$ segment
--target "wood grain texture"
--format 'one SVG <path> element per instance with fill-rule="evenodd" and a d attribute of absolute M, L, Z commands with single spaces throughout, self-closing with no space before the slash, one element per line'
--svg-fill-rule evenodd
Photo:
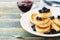
<path fill-rule="evenodd" d="M 29 33 L 25 30 L 21 28 L 0 28 L 0 37 L 34 37 L 37 36 Z"/>

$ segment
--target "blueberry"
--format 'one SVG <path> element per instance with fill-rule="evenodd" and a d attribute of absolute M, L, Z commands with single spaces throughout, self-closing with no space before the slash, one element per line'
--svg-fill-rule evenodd
<path fill-rule="evenodd" d="M 40 17 L 36 17 L 37 20 L 42 20 L 42 18 Z"/>
<path fill-rule="evenodd" d="M 50 9 L 47 9 L 47 11 L 50 11 Z"/>
<path fill-rule="evenodd" d="M 50 16 L 51 21 L 53 18 L 54 20 L 54 16 Z"/>
<path fill-rule="evenodd" d="M 47 8 L 45 7 L 43 7 L 42 10 L 47 10 Z"/>
<path fill-rule="evenodd" d="M 43 11 L 46 12 L 47 12 L 47 8 L 46 10 Z"/>
<path fill-rule="evenodd" d="M 40 11 L 43 13 L 46 11 L 44 10 Z"/>
<path fill-rule="evenodd" d="M 39 10 L 40 13 L 44 13 L 46 11 L 43 10 Z"/>
<path fill-rule="evenodd" d="M 42 13 L 50 11 L 50 9 L 48 9 L 45 7 L 43 7 L 42 10 L 39 10 L 40 13 Z"/>
<path fill-rule="evenodd" d="M 50 32 L 46 33 L 43 34 L 50 34 Z"/>
<path fill-rule="evenodd" d="M 51 29 L 51 31 L 47 33 L 43 33 L 46 34 L 57 34 L 57 32 L 53 29 Z"/>
<path fill-rule="evenodd" d="M 35 27 L 35 25 L 34 23 L 31 27 L 33 27 L 31 28 Z"/>
<path fill-rule="evenodd" d="M 42 12 L 42 10 L 39 10 L 39 12 Z"/>
<path fill-rule="evenodd" d="M 51 9 L 47 9 L 43 11 L 48 12 L 51 11 L 49 10 Z"/>
<path fill-rule="evenodd" d="M 50 34 L 56 34 L 57 32 L 53 29 L 51 29 Z"/>
<path fill-rule="evenodd" d="M 57 31 L 57 33 L 60 33 L 60 31 Z"/>
<path fill-rule="evenodd" d="M 35 26 L 35 24 L 34 24 L 30 27 L 32 27 L 33 31 L 36 31 Z"/>
<path fill-rule="evenodd" d="M 58 14 L 57 18 L 60 19 L 60 16 Z"/>

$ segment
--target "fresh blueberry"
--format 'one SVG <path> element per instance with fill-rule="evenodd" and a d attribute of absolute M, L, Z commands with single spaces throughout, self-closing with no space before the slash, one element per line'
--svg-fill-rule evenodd
<path fill-rule="evenodd" d="M 51 31 L 47 33 L 44 34 L 57 34 L 57 32 L 55 30 L 51 29 Z"/>
<path fill-rule="evenodd" d="M 39 10 L 39 12 L 42 12 L 42 10 Z"/>
<path fill-rule="evenodd" d="M 36 17 L 37 20 L 42 20 L 42 18 L 40 17 Z"/>
<path fill-rule="evenodd" d="M 45 7 L 43 7 L 42 10 L 47 10 L 47 8 Z"/>
<path fill-rule="evenodd" d="M 47 12 L 47 8 L 46 10 L 43 11 L 46 12 Z"/>
<path fill-rule="evenodd" d="M 42 10 L 39 10 L 39 12 L 42 12 Z"/>
<path fill-rule="evenodd" d="M 50 11 L 50 9 L 47 9 L 47 11 Z"/>
<path fill-rule="evenodd" d="M 40 13 L 44 13 L 46 11 L 43 10 L 39 10 Z"/>
<path fill-rule="evenodd" d="M 54 16 L 50 16 L 51 21 L 53 18 L 54 20 Z"/>
<path fill-rule="evenodd" d="M 35 26 L 35 24 L 34 24 L 31 26 L 34 31 L 36 31 Z"/>
<path fill-rule="evenodd" d="M 57 31 L 57 33 L 60 33 L 60 31 Z"/>
<path fill-rule="evenodd" d="M 48 12 L 51 11 L 49 10 L 51 9 L 47 9 L 43 11 Z"/>
<path fill-rule="evenodd" d="M 50 9 L 48 9 L 45 7 L 43 7 L 42 10 L 39 10 L 40 13 L 42 13 L 50 11 Z"/>
<path fill-rule="evenodd" d="M 34 23 L 31 27 L 33 27 L 31 28 L 35 27 L 35 25 Z"/>
<path fill-rule="evenodd" d="M 42 10 L 42 13 L 46 12 L 44 11 L 46 10 Z"/>
<path fill-rule="evenodd" d="M 60 16 L 58 14 L 57 18 L 60 19 Z"/>
<path fill-rule="evenodd" d="M 43 34 L 50 34 L 50 32 L 46 33 Z"/>
<path fill-rule="evenodd" d="M 56 34 L 57 32 L 53 29 L 51 29 L 50 34 Z"/>

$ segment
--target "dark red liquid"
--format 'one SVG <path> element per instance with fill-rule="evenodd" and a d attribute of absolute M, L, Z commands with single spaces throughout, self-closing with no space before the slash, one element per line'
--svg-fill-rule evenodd
<path fill-rule="evenodd" d="M 27 1 L 29 2 L 22 1 L 21 3 L 17 2 L 18 7 L 22 12 L 26 12 L 30 10 L 32 6 L 33 2 L 31 1 Z"/>

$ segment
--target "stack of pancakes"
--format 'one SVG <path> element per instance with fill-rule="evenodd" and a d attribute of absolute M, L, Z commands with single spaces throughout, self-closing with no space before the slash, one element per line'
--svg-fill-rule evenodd
<path fill-rule="evenodd" d="M 60 17 L 59 15 L 56 19 L 53 15 L 51 18 L 52 25 L 52 29 L 57 30 L 55 31 L 60 31 Z"/>
<path fill-rule="evenodd" d="M 47 33 L 51 31 L 51 29 L 53 29 L 57 31 L 60 31 L 60 22 L 59 24 L 60 20 L 58 18 L 50 17 L 52 13 L 51 13 L 50 9 L 48 9 L 44 7 L 43 7 L 41 11 L 40 9 L 38 15 L 37 13 L 33 13 L 30 17 L 30 20 L 32 24 L 35 24 L 36 32 L 40 33 L 41 34 Z"/>

